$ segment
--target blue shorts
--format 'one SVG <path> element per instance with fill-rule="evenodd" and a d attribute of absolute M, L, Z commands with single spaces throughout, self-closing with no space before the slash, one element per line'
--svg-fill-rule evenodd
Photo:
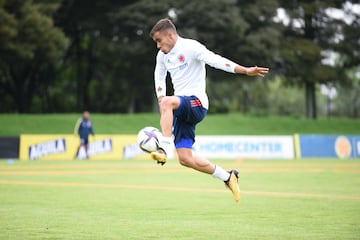
<path fill-rule="evenodd" d="M 81 146 L 82 145 L 88 145 L 89 141 L 88 142 L 88 137 L 80 137 Z"/>
<path fill-rule="evenodd" d="M 178 96 L 180 100 L 180 105 L 178 109 L 174 110 L 173 133 L 175 137 L 175 148 L 192 148 L 192 146 L 195 141 L 195 128 L 196 124 L 203 120 L 207 113 L 207 109 L 203 107 L 199 99 L 195 96 Z"/>

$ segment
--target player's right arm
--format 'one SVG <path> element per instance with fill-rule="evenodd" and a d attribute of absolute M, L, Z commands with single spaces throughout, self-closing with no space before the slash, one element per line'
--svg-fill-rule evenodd
<path fill-rule="evenodd" d="M 156 64 L 154 73 L 154 77 L 155 89 L 156 95 L 159 101 L 160 101 L 162 97 L 166 96 L 166 80 L 167 70 L 165 66 L 164 59 L 164 54 L 159 51 L 156 58 Z"/>

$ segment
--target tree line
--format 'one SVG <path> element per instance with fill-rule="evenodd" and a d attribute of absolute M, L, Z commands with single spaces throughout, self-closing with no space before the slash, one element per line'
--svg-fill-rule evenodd
<path fill-rule="evenodd" d="M 214 51 L 246 66 L 260 65 L 270 67 L 272 73 L 264 79 L 255 79 L 233 75 L 208 68 L 208 89 L 212 112 L 234 111 L 283 114 L 293 114 L 300 111 L 296 106 L 303 105 L 305 117 L 316 118 L 318 114 L 317 95 L 320 84 L 334 87 L 340 97 L 337 114 L 344 116 L 358 117 L 360 105 L 359 99 L 360 85 L 359 75 L 360 55 L 360 8 L 356 1 L 335 0 L 321 1 L 293 0 L 258 0 L 254 1 L 232 0 L 184 1 L 156 0 L 0 0 L 0 112 L 41 113 L 82 111 L 130 113 L 152 111 L 157 108 L 153 87 L 153 72 L 157 50 L 148 33 L 159 18 L 169 17 L 174 21 L 180 35 L 198 40 Z M 293 100 L 294 94 L 302 90 L 300 99 Z M 341 111 L 345 106 L 349 111 Z"/>

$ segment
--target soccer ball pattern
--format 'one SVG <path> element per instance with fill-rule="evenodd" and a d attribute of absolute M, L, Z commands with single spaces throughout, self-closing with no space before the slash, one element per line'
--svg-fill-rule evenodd
<path fill-rule="evenodd" d="M 159 144 L 160 138 L 162 135 L 160 131 L 157 128 L 149 126 L 140 130 L 137 136 L 137 141 L 139 145 L 140 148 L 145 152 L 150 153 L 155 151 L 159 149 Z"/>

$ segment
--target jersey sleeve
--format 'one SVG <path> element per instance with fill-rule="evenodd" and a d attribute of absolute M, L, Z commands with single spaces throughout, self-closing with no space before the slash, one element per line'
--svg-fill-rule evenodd
<path fill-rule="evenodd" d="M 158 98 L 162 96 L 166 96 L 166 79 L 167 71 L 164 62 L 163 58 L 163 54 L 159 51 L 156 58 L 156 64 L 154 73 L 155 89 L 156 94 Z"/>
<path fill-rule="evenodd" d="M 227 72 L 234 73 L 235 71 L 236 63 L 213 52 L 207 49 L 205 46 L 198 42 L 195 42 L 196 47 L 195 48 L 196 53 L 196 57 L 199 61 L 203 61 L 204 62 L 210 66 Z"/>

